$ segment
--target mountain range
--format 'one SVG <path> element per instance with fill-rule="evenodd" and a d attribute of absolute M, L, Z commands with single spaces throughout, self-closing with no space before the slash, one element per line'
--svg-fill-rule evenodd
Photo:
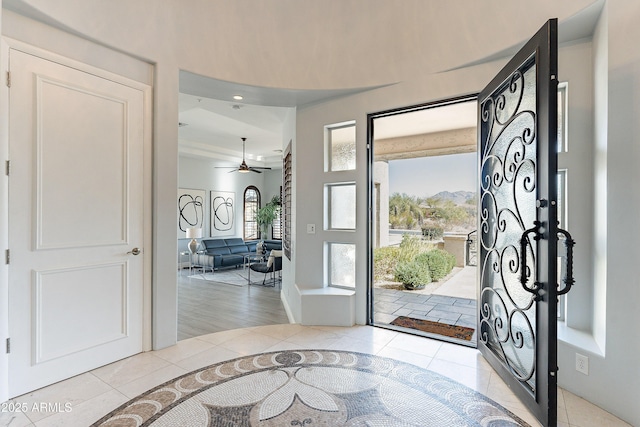
<path fill-rule="evenodd" d="M 461 205 L 466 204 L 467 200 L 474 198 L 477 194 L 475 192 L 465 191 L 458 191 L 452 192 L 446 191 L 442 191 L 430 197 L 435 198 L 443 200 L 443 201 L 450 200 L 457 205 Z"/>

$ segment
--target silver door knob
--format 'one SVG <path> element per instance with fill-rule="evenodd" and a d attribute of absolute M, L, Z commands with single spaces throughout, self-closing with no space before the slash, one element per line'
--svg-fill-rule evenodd
<path fill-rule="evenodd" d="M 129 254 L 131 254 L 135 256 L 139 255 L 141 252 L 141 251 L 138 247 L 134 248 L 130 251 L 126 253 Z"/>

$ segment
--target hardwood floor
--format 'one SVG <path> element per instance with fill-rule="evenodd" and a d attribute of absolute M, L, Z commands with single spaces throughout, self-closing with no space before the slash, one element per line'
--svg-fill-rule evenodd
<path fill-rule="evenodd" d="M 227 284 L 188 278 L 183 272 L 179 272 L 177 277 L 178 285 L 178 341 L 201 335 L 233 329 L 275 324 L 289 324 L 280 296 L 280 287 L 244 286 L 235 286 Z"/>

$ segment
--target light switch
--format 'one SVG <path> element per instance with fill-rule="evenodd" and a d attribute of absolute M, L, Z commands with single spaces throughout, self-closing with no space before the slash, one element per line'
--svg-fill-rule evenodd
<path fill-rule="evenodd" d="M 316 228 L 315 224 L 307 224 L 307 233 L 310 234 L 315 234 L 316 230 Z"/>

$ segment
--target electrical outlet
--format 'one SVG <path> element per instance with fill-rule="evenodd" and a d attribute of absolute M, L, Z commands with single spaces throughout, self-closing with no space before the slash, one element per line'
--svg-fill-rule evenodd
<path fill-rule="evenodd" d="M 315 234 L 316 230 L 316 228 L 315 224 L 307 224 L 307 233 L 310 234 Z"/>
<path fill-rule="evenodd" d="M 587 356 L 577 353 L 576 354 L 576 370 L 586 375 L 589 375 L 589 360 Z"/>

